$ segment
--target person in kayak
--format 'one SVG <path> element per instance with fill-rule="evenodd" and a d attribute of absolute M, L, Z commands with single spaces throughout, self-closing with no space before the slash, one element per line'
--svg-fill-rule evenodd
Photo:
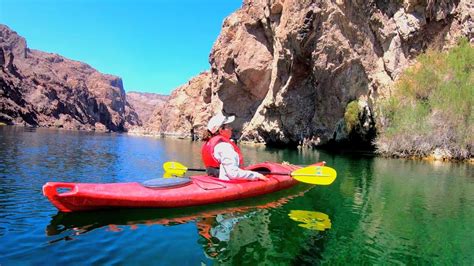
<path fill-rule="evenodd" d="M 205 166 L 207 174 L 223 180 L 239 179 L 252 180 L 267 180 L 268 178 L 257 172 L 246 170 L 240 168 L 243 164 L 243 157 L 241 152 L 237 145 L 230 139 L 232 134 L 232 128 L 228 124 L 234 121 L 235 116 L 229 116 L 227 117 L 222 114 L 217 114 L 209 120 L 206 131 L 202 139 L 206 141 L 202 148 L 202 159 Z"/>

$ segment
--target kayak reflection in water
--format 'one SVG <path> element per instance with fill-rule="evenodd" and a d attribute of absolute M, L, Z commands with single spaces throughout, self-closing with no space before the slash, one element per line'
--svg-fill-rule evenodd
<path fill-rule="evenodd" d="M 204 134 L 203 139 L 205 142 L 202 148 L 202 159 L 208 175 L 216 177 L 223 180 L 239 179 L 250 180 L 268 180 L 268 178 L 257 172 L 241 169 L 243 165 L 243 156 L 237 145 L 231 140 L 232 132 L 232 128 L 228 124 L 234 121 L 235 116 L 229 116 L 227 117 L 220 113 L 210 119 L 207 126 L 207 130 Z"/>

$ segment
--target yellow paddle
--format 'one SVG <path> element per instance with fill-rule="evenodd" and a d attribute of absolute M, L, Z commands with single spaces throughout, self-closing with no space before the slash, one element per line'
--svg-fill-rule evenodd
<path fill-rule="evenodd" d="M 290 173 L 261 172 L 262 174 L 281 175 L 289 175 L 295 179 L 301 182 L 312 184 L 321 185 L 329 185 L 335 180 L 337 175 L 336 171 L 332 168 L 325 166 L 308 166 L 303 168 L 298 169 Z M 165 172 L 165 176 L 183 176 L 188 171 L 197 171 L 204 172 L 207 170 L 203 169 L 189 168 L 178 162 L 166 162 L 162 165 Z"/>

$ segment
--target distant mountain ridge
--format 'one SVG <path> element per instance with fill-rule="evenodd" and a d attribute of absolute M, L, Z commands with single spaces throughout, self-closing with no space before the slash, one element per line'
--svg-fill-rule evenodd
<path fill-rule="evenodd" d="M 101 73 L 86 64 L 65 58 L 60 55 L 29 49 L 25 39 L 5 25 L 0 24 L 0 122 L 12 125 L 18 125 L 59 128 L 79 130 L 114 131 L 125 131 L 132 126 L 140 126 L 142 123 L 134 109 L 126 102 L 126 94 L 120 77 Z"/>

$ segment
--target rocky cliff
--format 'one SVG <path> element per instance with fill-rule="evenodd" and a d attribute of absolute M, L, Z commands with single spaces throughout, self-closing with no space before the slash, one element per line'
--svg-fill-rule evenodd
<path fill-rule="evenodd" d="M 68 59 L 58 55 L 34 50 L 28 48 L 25 39 L 4 25 L 0 25 L 0 122 L 21 125 L 86 130 L 111 131 L 123 131 L 132 126 L 141 124 L 136 113 L 126 101 L 126 95 L 120 78 L 115 76 L 100 73 L 86 64 Z"/>
<path fill-rule="evenodd" d="M 140 119 L 145 125 L 150 118 L 155 110 L 158 109 L 158 110 L 162 109 L 169 97 L 168 95 L 162 95 L 153 93 L 135 92 L 127 92 L 126 97 L 127 101 L 137 114 Z"/>
<path fill-rule="evenodd" d="M 241 133 L 240 139 L 277 145 L 317 145 L 351 140 L 369 144 L 376 131 L 377 123 L 373 108 L 378 100 L 390 95 L 392 86 L 401 71 L 411 63 L 416 56 L 430 48 L 441 49 L 452 46 L 461 35 L 474 42 L 474 4 L 468 0 L 345 1 L 271 0 L 244 0 L 242 8 L 225 19 L 221 32 L 211 51 L 209 83 L 198 77 L 174 92 L 164 109 L 156 113 L 150 124 L 158 124 L 157 130 L 185 134 L 202 127 L 208 117 L 220 110 L 238 116 L 234 125 Z M 356 123 L 348 129 L 347 118 L 351 111 L 348 106 L 356 109 Z"/>
<path fill-rule="evenodd" d="M 142 128 L 134 129 L 132 133 L 152 135 L 184 137 L 189 137 L 194 138 L 205 126 L 209 118 L 213 111 L 211 103 L 211 76 L 210 72 L 203 72 L 192 79 L 187 83 L 174 90 L 165 104 L 161 107 L 156 108 L 148 121 Z"/>

